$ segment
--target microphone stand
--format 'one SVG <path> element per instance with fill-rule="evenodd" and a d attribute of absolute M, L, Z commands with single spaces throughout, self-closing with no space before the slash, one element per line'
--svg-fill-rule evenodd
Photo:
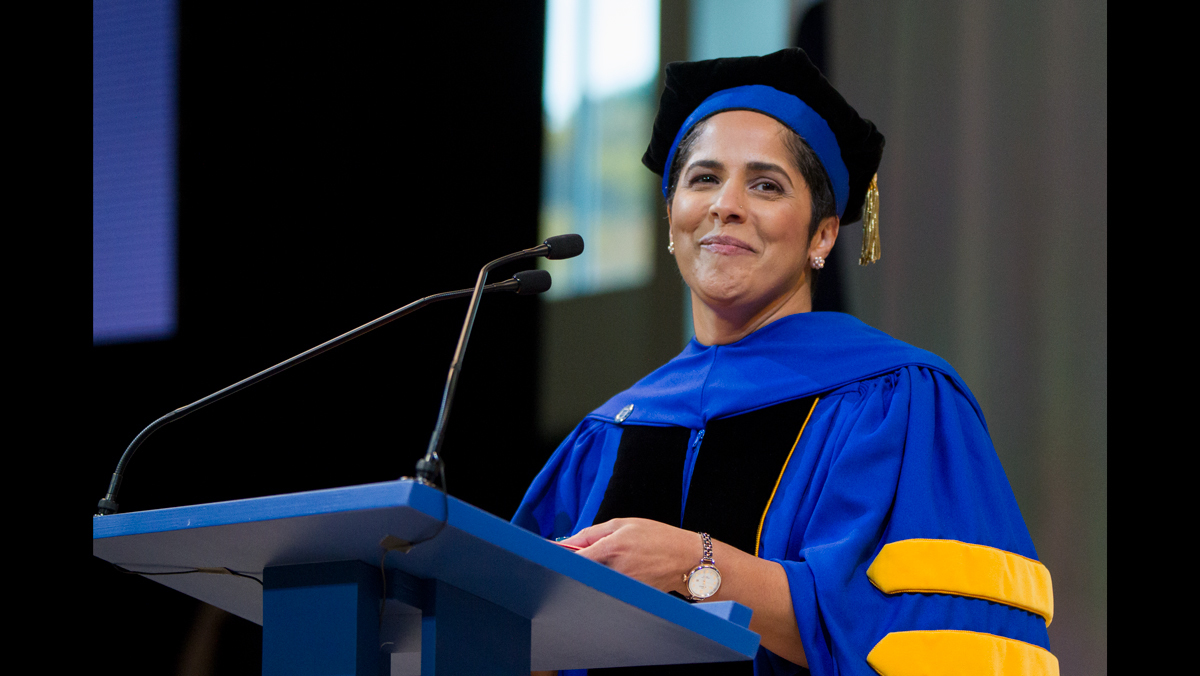
<path fill-rule="evenodd" d="M 465 289 L 428 296 L 402 307 L 242 380 L 192 403 L 176 409 L 152 422 L 133 439 L 121 457 L 113 473 L 106 496 L 99 501 L 96 516 L 102 516 L 115 513 L 120 509 L 116 499 L 126 468 L 139 446 L 152 434 L 160 428 L 237 392 L 363 335 L 427 305 L 437 302 L 471 295 L 473 302 L 477 303 L 478 296 L 485 292 L 506 291 L 521 291 L 521 272 L 516 277 L 484 288 L 477 284 L 473 290 Z M 536 281 L 531 277 L 532 286 L 536 286 L 542 280 L 539 276 Z M 542 271 L 526 271 L 543 275 Z M 546 279 L 545 288 L 550 285 Z"/>
<path fill-rule="evenodd" d="M 552 260 L 574 257 L 582 253 L 584 246 L 582 238 L 578 234 L 551 236 L 541 245 L 505 256 L 488 263 L 480 270 L 448 374 L 438 418 L 425 456 L 416 463 L 415 473 L 418 480 L 435 488 L 434 478 L 441 476 L 442 480 L 441 490 L 445 493 L 444 464 L 439 455 L 444 436 L 445 427 L 461 370 L 465 349 L 471 333 L 488 273 L 495 268 L 511 262 L 527 258 L 544 256 Z"/>

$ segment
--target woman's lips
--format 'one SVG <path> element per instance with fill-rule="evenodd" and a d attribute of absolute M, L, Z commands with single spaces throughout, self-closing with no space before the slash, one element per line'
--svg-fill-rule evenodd
<path fill-rule="evenodd" d="M 710 235 L 700 239 L 700 244 L 702 248 L 711 252 L 726 255 L 751 254 L 755 252 L 748 244 L 736 238 L 726 235 Z"/>

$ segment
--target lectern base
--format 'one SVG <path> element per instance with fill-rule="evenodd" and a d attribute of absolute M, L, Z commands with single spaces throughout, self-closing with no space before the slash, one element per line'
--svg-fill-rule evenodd
<path fill-rule="evenodd" d="M 432 602 L 423 608 L 421 636 L 422 652 L 422 675 L 492 674 L 507 676 L 527 676 L 531 670 L 531 621 L 503 608 L 441 581 L 429 581 Z"/>
<path fill-rule="evenodd" d="M 379 642 L 379 608 L 382 582 L 380 571 L 359 561 L 340 562 L 272 567 L 264 569 L 263 614 L 263 676 L 311 676 L 336 674 L 362 676 L 378 676 L 391 670 L 389 657 L 381 653 Z"/>
<path fill-rule="evenodd" d="M 380 646 L 380 600 L 383 596 L 381 571 L 358 561 L 269 567 L 264 572 L 263 676 L 327 676 L 332 675 L 379 676 L 391 673 L 393 661 L 391 653 L 403 647 L 394 643 Z M 442 581 L 423 581 L 396 571 L 389 571 L 388 598 L 420 610 L 420 674 L 435 676 L 475 673 L 518 676 L 530 673 L 531 651 L 531 621 Z"/>

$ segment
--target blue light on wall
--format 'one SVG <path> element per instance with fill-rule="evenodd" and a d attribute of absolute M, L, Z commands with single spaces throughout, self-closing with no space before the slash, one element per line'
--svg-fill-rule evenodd
<path fill-rule="evenodd" d="M 172 2 L 148 0 L 97 1 L 93 2 L 93 344 L 165 338 L 173 334 L 176 326 L 175 130 L 176 9 Z"/>

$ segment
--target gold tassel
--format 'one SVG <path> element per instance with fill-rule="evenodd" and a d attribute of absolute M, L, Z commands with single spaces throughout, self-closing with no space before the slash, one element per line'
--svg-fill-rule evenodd
<path fill-rule="evenodd" d="M 863 210 L 862 226 L 863 232 L 862 249 L 859 264 L 863 266 L 876 262 L 881 258 L 881 252 L 879 230 L 879 195 L 876 174 L 872 179 L 866 194 Z"/>

